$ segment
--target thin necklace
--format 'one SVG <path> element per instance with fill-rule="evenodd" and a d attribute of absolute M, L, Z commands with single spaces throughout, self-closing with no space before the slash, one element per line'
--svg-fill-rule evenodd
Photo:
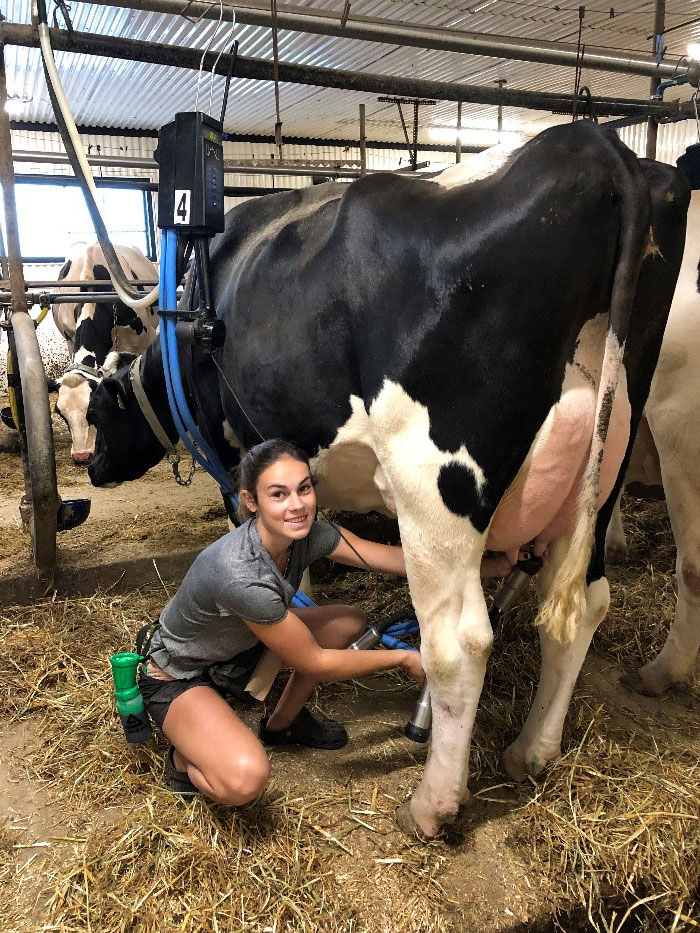
<path fill-rule="evenodd" d="M 286 578 L 290 563 L 292 550 L 292 546 L 290 543 L 287 553 L 287 558 L 282 576 Z"/>

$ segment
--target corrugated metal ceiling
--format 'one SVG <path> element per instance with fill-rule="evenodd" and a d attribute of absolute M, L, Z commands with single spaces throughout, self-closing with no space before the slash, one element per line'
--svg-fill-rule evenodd
<path fill-rule="evenodd" d="M 575 75 L 570 68 L 280 31 L 279 54 L 281 62 L 489 86 L 499 79 L 506 79 L 508 88 L 571 93 Z M 169 67 L 57 52 L 57 64 L 77 122 L 84 125 L 151 130 L 170 120 L 176 111 L 195 108 L 198 74 Z M 471 4 L 441 0 L 352 0 L 351 15 L 554 41 L 576 42 L 579 5 L 573 0 L 483 0 Z M 372 139 L 398 142 L 403 136 L 395 106 L 377 101 L 376 95 L 282 83 L 280 93 L 284 136 L 290 137 L 357 138 L 359 102 L 367 107 L 367 136 Z M 72 2 L 70 6 L 75 30 L 204 49 L 211 42 L 214 50 L 231 44 L 230 7 L 224 12 L 228 21 L 220 26 L 214 21 L 191 22 L 181 17 Z M 582 42 L 592 45 L 649 53 L 654 14 L 654 0 L 599 0 L 585 8 Z M 18 119 L 40 122 L 53 122 L 38 50 L 7 47 L 8 92 L 28 100 Z M 275 120 L 273 83 L 233 79 L 226 122 L 229 132 L 272 134 Z M 696 22 L 668 33 L 666 60 L 684 55 L 688 41 L 700 41 L 700 0 L 666 0 L 666 28 L 697 18 Z M 584 70 L 582 80 L 595 95 L 646 98 L 649 92 L 649 78 Z M 495 106 L 463 105 L 464 143 L 490 144 L 497 119 Z M 234 28 L 242 56 L 272 60 L 272 41 L 270 29 L 241 25 Z M 535 132 L 554 122 L 569 119 L 546 112 L 504 108 L 504 129 Z M 420 142 L 432 142 L 428 127 L 456 125 L 456 103 L 439 101 L 435 107 L 420 109 Z M 219 113 L 224 80 L 201 76 L 199 108 Z M 15 23 L 30 23 L 30 0 L 11 0 L 4 14 Z M 302 5 L 341 13 L 345 0 L 315 0 Z M 689 89 L 667 92 L 667 99 L 689 97 Z"/>

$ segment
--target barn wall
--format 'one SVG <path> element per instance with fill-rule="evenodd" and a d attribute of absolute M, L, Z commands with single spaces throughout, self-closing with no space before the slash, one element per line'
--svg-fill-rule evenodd
<path fill-rule="evenodd" d="M 684 153 L 687 146 L 700 142 L 700 130 L 695 122 L 690 120 L 659 125 L 657 140 L 657 160 L 663 162 L 675 165 L 677 158 Z M 621 139 L 628 146 L 640 157 L 645 156 L 647 135 L 647 127 L 645 123 L 621 128 L 618 132 Z"/>

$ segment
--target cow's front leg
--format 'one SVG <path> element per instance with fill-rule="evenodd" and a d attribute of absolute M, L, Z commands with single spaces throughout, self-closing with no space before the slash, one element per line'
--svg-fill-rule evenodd
<path fill-rule="evenodd" d="M 504 767 L 509 776 L 516 780 L 523 780 L 529 775 L 536 776 L 552 761 L 560 756 L 560 745 L 564 722 L 576 681 L 594 633 L 607 612 L 610 600 L 608 581 L 603 577 L 587 587 L 585 616 L 578 620 L 573 640 L 565 644 L 554 639 L 544 630 L 539 630 L 542 656 L 540 679 L 534 701 L 522 732 L 504 753 Z M 551 546 L 549 559 L 537 578 L 539 600 L 544 599 L 568 546 L 568 539 L 560 539 Z"/>
<path fill-rule="evenodd" d="M 411 592 L 421 627 L 421 653 L 431 697 L 432 713 L 431 741 L 426 768 L 421 783 L 411 799 L 397 814 L 400 825 L 406 831 L 417 829 L 426 836 L 434 836 L 443 824 L 453 821 L 459 807 L 468 797 L 467 781 L 471 735 L 493 637 L 479 576 L 479 562 L 473 560 L 470 566 L 446 562 L 444 555 L 440 565 L 427 574 L 425 562 L 412 561 L 409 550 L 407 562 Z"/>
<path fill-rule="evenodd" d="M 410 591 L 421 630 L 421 652 L 431 698 L 433 716 L 431 742 L 424 777 L 410 802 L 398 814 L 401 827 L 431 836 L 456 816 L 460 803 L 466 800 L 470 741 L 492 635 L 479 573 L 490 517 L 483 493 L 487 478 L 465 445 L 455 452 L 443 451 L 432 440 L 427 408 L 410 398 L 399 385 L 387 381 L 370 409 L 374 450 L 378 460 L 379 488 L 386 488 L 397 511 Z"/>

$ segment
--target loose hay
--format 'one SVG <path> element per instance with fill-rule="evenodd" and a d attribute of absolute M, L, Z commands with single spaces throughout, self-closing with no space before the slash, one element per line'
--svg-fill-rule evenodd
<path fill-rule="evenodd" d="M 108 655 L 131 645 L 136 629 L 159 611 L 167 596 L 160 587 L 125 596 L 97 596 L 8 609 L 1 616 L 0 706 L 5 722 L 21 719 L 37 726 L 38 746 L 22 760 L 27 773 L 46 786 L 67 817 L 62 850 L 49 853 L 42 881 L 48 904 L 40 928 L 67 931 L 283 931 L 424 931 L 522 929 L 682 931 L 700 922 L 700 710 L 691 694 L 685 709 L 663 699 L 653 716 L 644 708 L 620 711 L 614 685 L 600 696 L 589 680 L 577 690 L 564 735 L 565 756 L 535 785 L 517 786 L 503 779 L 498 756 L 520 728 L 536 687 L 539 661 L 532 594 L 505 619 L 492 653 L 472 747 L 472 802 L 443 839 L 425 846 L 397 834 L 393 809 L 420 778 L 425 750 L 404 741 L 382 711 L 392 695 L 409 706 L 416 691 L 401 674 L 322 688 L 321 703 L 341 705 L 349 714 L 363 701 L 378 709 L 375 732 L 357 753 L 351 770 L 310 770 L 304 756 L 273 757 L 274 782 L 258 804 L 234 812 L 200 800 L 178 801 L 160 787 L 163 740 L 129 748 L 114 714 Z M 628 614 L 605 626 L 597 647 L 621 663 L 643 663 L 659 647 L 673 610 L 673 588 L 655 552 L 645 552 L 654 519 L 644 508 L 632 534 L 634 560 L 621 571 Z M 318 579 L 318 595 L 361 606 L 375 619 L 408 603 L 405 585 L 327 566 Z M 501 863 L 480 863 L 478 839 L 497 824 L 514 867 L 509 880 L 524 900 L 521 914 L 495 913 L 489 875 L 500 877 Z M 9 930 L 33 929 L 17 900 L 18 870 L 12 832 L 0 833 L 0 916 L 13 918 Z M 668 537 L 663 536 L 660 561 L 667 572 L 673 563 Z"/>

